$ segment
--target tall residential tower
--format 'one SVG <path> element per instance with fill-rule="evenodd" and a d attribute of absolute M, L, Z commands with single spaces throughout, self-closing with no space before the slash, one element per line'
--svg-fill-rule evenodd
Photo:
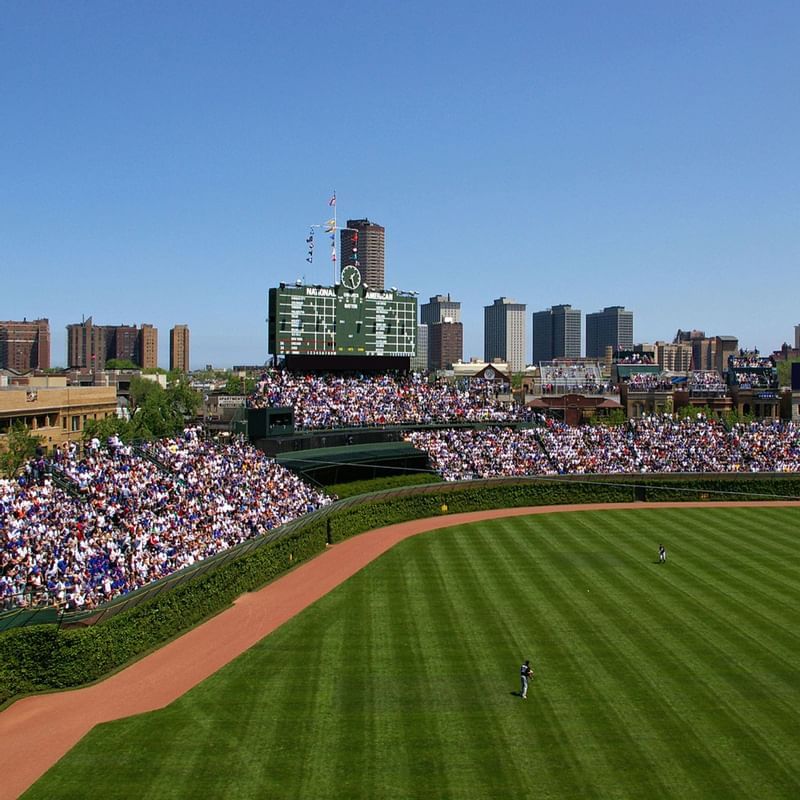
<path fill-rule="evenodd" d="M 183 324 L 177 324 L 170 331 L 170 372 L 175 370 L 185 373 L 189 373 L 189 329 L 187 325 Z"/>
<path fill-rule="evenodd" d="M 361 283 L 366 284 L 369 289 L 383 290 L 385 281 L 385 229 L 380 225 L 371 222 L 366 218 L 356 220 L 348 220 L 346 228 L 340 231 L 340 270 L 349 265 L 356 265 L 361 275 Z"/>

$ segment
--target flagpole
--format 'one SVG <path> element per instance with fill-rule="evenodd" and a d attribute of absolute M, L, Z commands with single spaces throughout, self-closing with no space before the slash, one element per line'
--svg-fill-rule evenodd
<path fill-rule="evenodd" d="M 333 270 L 333 285 L 335 286 L 337 282 L 336 268 L 337 264 L 335 257 L 337 222 L 337 213 L 336 192 L 334 188 L 332 198 L 334 213 L 333 217 L 334 225 L 333 254 L 332 262 Z"/>

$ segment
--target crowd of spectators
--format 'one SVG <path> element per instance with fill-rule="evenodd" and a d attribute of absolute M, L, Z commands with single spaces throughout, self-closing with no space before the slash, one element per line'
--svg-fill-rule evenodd
<path fill-rule="evenodd" d="M 615 363 L 622 365 L 652 365 L 656 363 L 654 359 L 649 353 L 631 352 L 619 353 L 615 359 Z"/>
<path fill-rule="evenodd" d="M 570 364 L 550 363 L 542 362 L 539 366 L 542 390 L 542 394 L 561 394 L 569 392 L 584 394 L 599 394 L 610 390 L 611 386 L 602 381 L 600 369 L 597 364 L 586 363 Z"/>
<path fill-rule="evenodd" d="M 294 411 L 295 427 L 301 430 L 393 425 L 421 425 L 433 423 L 461 422 L 512 421 L 526 419 L 530 415 L 526 409 L 500 399 L 498 384 L 489 381 L 474 379 L 460 383 L 452 383 L 442 380 L 431 380 L 419 373 L 404 376 L 388 374 L 373 376 L 357 375 L 347 376 L 330 374 L 314 375 L 300 375 L 280 370 L 269 370 L 261 375 L 254 392 L 248 399 L 248 407 L 255 408 L 290 406 Z"/>
<path fill-rule="evenodd" d="M 733 369 L 733 382 L 738 385 L 740 389 L 771 389 L 775 390 L 779 388 L 779 383 L 776 370 L 772 369 L 763 371 L 751 369 L 745 370 Z"/>
<path fill-rule="evenodd" d="M 141 452 L 112 438 L 106 448 L 94 439 L 82 456 L 73 445 L 57 453 L 49 467 L 73 487 L 74 495 L 56 485 L 51 477 L 33 463 L 19 480 L 0 480 L 0 605 L 7 606 L 48 599 L 71 610 L 89 608 L 149 583 L 263 533 L 330 502 L 329 498 L 250 446 L 239 441 L 221 447 L 201 439 L 197 430 L 187 430 L 182 436 L 154 443 Z"/>
<path fill-rule="evenodd" d="M 688 388 L 690 395 L 724 395 L 727 391 L 727 385 L 720 374 L 715 370 L 697 370 L 690 373 L 688 384 Z"/>
<path fill-rule="evenodd" d="M 800 472 L 800 428 L 792 423 L 760 422 L 736 425 L 729 431 L 721 422 L 700 417 L 680 419 L 671 415 L 642 417 L 620 426 L 593 425 L 578 428 L 552 421 L 537 430 L 494 429 L 476 432 L 451 430 L 410 434 L 409 440 L 429 453 L 432 465 L 447 480 L 462 480 L 467 478 L 548 474 L 720 472 Z"/>
<path fill-rule="evenodd" d="M 636 392 L 661 391 L 670 391 L 673 387 L 672 381 L 662 374 L 650 373 L 633 373 L 628 378 L 627 383 L 629 391 Z"/>
<path fill-rule="evenodd" d="M 761 356 L 757 351 L 751 352 L 740 351 L 738 355 L 728 357 L 729 367 L 736 369 L 750 369 L 754 368 L 765 369 L 770 369 L 775 367 L 775 362 L 773 356 Z"/>
<path fill-rule="evenodd" d="M 557 470 L 553 467 L 547 454 L 537 441 L 538 429 L 529 428 L 518 431 L 508 428 L 470 429 L 411 432 L 404 438 L 416 447 L 427 452 L 432 466 L 446 481 L 536 474 L 556 474 Z"/>

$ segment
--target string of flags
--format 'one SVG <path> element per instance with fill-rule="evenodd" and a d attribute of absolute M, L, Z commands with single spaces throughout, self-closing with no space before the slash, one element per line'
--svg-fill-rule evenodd
<path fill-rule="evenodd" d="M 306 260 L 309 264 L 313 263 L 314 237 L 314 231 L 313 227 L 312 227 L 306 240 L 307 248 L 308 248 Z"/>
<path fill-rule="evenodd" d="M 335 191 L 329 201 L 328 205 L 334 209 L 333 214 L 334 214 L 333 218 L 326 223 L 326 227 L 325 229 L 329 236 L 331 244 L 331 262 L 335 264 L 337 260 L 336 253 L 335 238 L 337 225 L 336 224 L 336 194 Z"/>
<path fill-rule="evenodd" d="M 333 217 L 320 226 L 312 226 L 306 239 L 307 251 L 306 261 L 312 265 L 313 260 L 315 241 L 315 227 L 322 227 L 324 231 L 329 237 L 331 245 L 331 261 L 335 264 L 337 260 L 335 240 L 336 232 L 338 228 L 336 217 L 336 194 L 335 190 L 328 202 L 329 207 L 333 208 Z M 359 237 L 357 231 L 351 231 L 352 257 L 352 263 L 359 266 L 358 249 L 358 243 Z"/>

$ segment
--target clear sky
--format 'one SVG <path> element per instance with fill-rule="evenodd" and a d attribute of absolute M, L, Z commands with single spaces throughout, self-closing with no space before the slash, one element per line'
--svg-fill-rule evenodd
<path fill-rule="evenodd" d="M 504 294 L 528 305 L 528 312 L 567 302 L 587 313 L 619 303 L 635 312 L 634 340 L 672 339 L 678 327 L 739 336 L 742 345 L 772 350 L 791 338 L 800 308 L 800 2 L 782 2 L 568 2 L 315 2 L 39 2 L 5 0 L 0 23 L 0 319 L 46 316 L 51 322 L 54 366 L 66 362 L 65 325 L 90 315 L 100 324 L 149 322 L 160 328 L 160 362 L 167 367 L 169 328 L 177 322 L 190 325 L 192 367 L 265 361 L 267 289 L 283 279 L 330 283 L 333 269 L 320 242 L 311 268 L 304 260 L 308 225 L 326 220 L 330 193 L 337 190 L 339 218 L 366 217 L 386 227 L 386 283 L 428 296 L 448 292 L 462 303 L 466 357 L 483 354 L 483 307 Z"/>

